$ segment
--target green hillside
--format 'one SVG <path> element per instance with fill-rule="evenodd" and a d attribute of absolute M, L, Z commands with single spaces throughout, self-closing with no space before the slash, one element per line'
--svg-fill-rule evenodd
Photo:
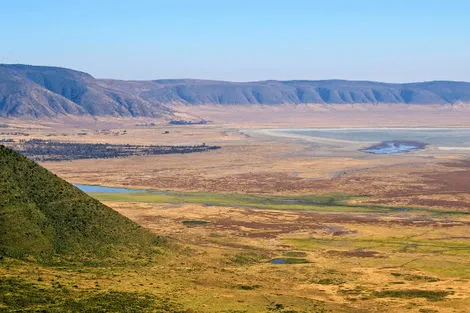
<path fill-rule="evenodd" d="M 161 247 L 162 239 L 143 229 L 135 223 L 92 198 L 29 159 L 1 145 L 0 148 L 0 256 L 22 259 L 30 259 L 46 262 L 68 261 L 95 262 L 102 260 L 117 262 L 127 262 L 131 260 L 145 260 Z"/>

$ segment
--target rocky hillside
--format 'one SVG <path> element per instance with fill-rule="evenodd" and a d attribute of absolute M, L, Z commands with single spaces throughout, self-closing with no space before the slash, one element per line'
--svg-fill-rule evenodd
<path fill-rule="evenodd" d="M 139 97 L 138 94 L 100 85 L 100 81 L 88 74 L 63 68 L 30 66 L 24 65 L 0 65 L 0 116 L 52 117 L 58 115 L 85 115 L 100 116 L 104 115 L 121 116 L 141 116 L 158 117 L 169 113 L 172 111 L 156 102 L 150 102 Z"/>

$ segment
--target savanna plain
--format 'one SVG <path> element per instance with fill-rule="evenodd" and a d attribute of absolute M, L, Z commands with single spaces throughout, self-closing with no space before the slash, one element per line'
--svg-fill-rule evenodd
<path fill-rule="evenodd" d="M 390 155 L 364 153 L 359 150 L 378 141 L 366 142 L 276 132 L 272 129 L 305 128 L 425 128 L 434 127 L 460 129 L 469 124 L 457 113 L 441 114 L 438 125 L 435 111 L 427 114 L 409 112 L 404 120 L 392 117 L 384 110 L 373 116 L 351 116 L 346 111 L 327 114 L 320 110 L 308 117 L 304 112 L 280 112 L 284 118 L 275 121 L 266 117 L 270 114 L 280 116 L 278 111 L 257 116 L 258 107 L 235 112 L 215 108 L 187 109 L 190 114 L 199 114 L 213 122 L 205 125 L 169 125 L 163 120 L 69 118 L 61 120 L 28 121 L 11 119 L 1 121 L 0 139 L 15 141 L 37 139 L 96 144 L 214 146 L 221 148 L 196 153 L 151 155 L 38 162 L 44 167 L 70 183 L 125 188 L 122 192 L 97 188 L 90 195 L 164 239 L 166 243 L 151 257 L 143 256 L 138 263 L 128 262 L 124 253 L 121 262 L 112 265 L 80 263 L 42 264 L 33 260 L 3 259 L 0 268 L 4 295 L 9 293 L 9 306 L 0 309 L 8 311 L 18 302 L 17 311 L 48 312 L 68 298 L 78 304 L 69 311 L 98 312 L 224 312 L 228 313 L 275 312 L 283 313 L 320 312 L 470 312 L 470 150 L 430 143 L 425 149 Z M 92 296 L 81 302 L 84 294 Z"/>

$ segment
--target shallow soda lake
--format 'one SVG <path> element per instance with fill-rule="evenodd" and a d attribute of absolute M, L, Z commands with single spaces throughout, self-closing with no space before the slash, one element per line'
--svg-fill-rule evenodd
<path fill-rule="evenodd" d="M 294 138 L 298 136 L 346 141 L 359 143 L 363 142 L 366 148 L 360 150 L 369 153 L 384 154 L 399 153 L 422 149 L 429 145 L 441 150 L 470 150 L 470 128 L 379 128 L 328 128 L 294 129 L 280 129 L 268 130 L 272 134 L 289 135 Z"/>

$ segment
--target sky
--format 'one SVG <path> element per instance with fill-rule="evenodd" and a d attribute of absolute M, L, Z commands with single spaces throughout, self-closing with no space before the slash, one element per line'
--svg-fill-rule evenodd
<path fill-rule="evenodd" d="M 164 1 L 152 0 L 0 0 L 0 63 L 16 63 L 65 67 L 87 72 L 98 78 L 139 80 L 173 78 L 193 78 L 237 81 L 310 79 L 342 79 L 402 82 L 441 80 L 470 81 L 470 1 L 466 0 L 325 0 L 321 1 L 289 0 L 235 0 L 170 0 Z"/>

